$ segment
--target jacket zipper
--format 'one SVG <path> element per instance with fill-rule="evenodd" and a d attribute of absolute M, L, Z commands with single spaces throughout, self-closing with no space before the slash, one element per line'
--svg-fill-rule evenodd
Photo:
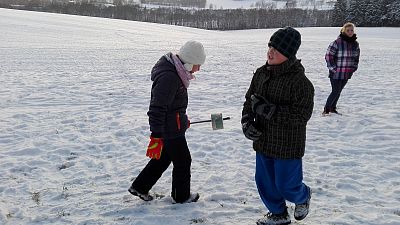
<path fill-rule="evenodd" d="M 178 111 L 176 114 L 176 121 L 178 129 L 179 131 L 181 129 L 180 120 L 180 115 Z"/>

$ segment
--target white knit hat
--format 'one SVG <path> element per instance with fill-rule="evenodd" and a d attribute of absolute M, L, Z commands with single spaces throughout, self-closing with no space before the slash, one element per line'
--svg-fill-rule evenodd
<path fill-rule="evenodd" d="M 203 45 L 199 42 L 195 41 L 188 41 L 181 47 L 178 54 L 180 59 L 183 61 L 185 68 L 189 71 L 192 69 L 193 65 L 201 65 L 205 63 L 206 56 Z"/>

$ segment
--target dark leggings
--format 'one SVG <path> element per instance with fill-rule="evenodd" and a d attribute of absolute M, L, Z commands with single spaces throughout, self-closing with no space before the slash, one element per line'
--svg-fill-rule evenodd
<path fill-rule="evenodd" d="M 336 106 L 339 99 L 341 93 L 346 84 L 347 84 L 348 80 L 346 79 L 343 80 L 330 78 L 331 85 L 332 89 L 332 91 L 327 100 L 325 107 L 325 111 L 329 111 L 336 110 Z"/>
<path fill-rule="evenodd" d="M 164 140 L 164 145 L 160 160 L 151 159 L 132 184 L 132 187 L 141 193 L 147 193 L 155 184 L 172 162 L 174 167 L 172 173 L 172 189 L 171 196 L 177 203 L 181 203 L 187 200 L 190 195 L 190 182 L 191 174 L 190 170 L 191 164 L 191 156 L 184 136 L 176 138 Z"/>

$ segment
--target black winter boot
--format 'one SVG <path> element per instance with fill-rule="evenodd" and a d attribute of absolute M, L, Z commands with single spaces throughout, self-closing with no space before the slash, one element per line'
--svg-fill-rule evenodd
<path fill-rule="evenodd" d="M 197 193 L 191 193 L 189 197 L 186 201 L 182 202 L 179 202 L 183 204 L 184 203 L 188 203 L 197 202 L 200 197 L 201 196 Z M 172 202 L 174 204 L 178 203 L 173 199 Z"/>
<path fill-rule="evenodd" d="M 136 196 L 145 201 L 149 201 L 153 200 L 153 196 L 149 195 L 148 193 L 144 194 L 139 192 L 136 190 L 131 186 L 128 190 L 132 195 Z"/>
<path fill-rule="evenodd" d="M 324 109 L 322 113 L 322 117 L 323 116 L 329 115 L 330 111 L 329 109 L 325 108 Z"/>
<path fill-rule="evenodd" d="M 279 214 L 276 214 L 268 213 L 266 217 L 262 218 L 257 221 L 257 225 L 287 225 L 291 223 L 290 217 L 286 207 L 285 211 Z"/>
<path fill-rule="evenodd" d="M 310 188 L 308 186 L 309 195 L 305 203 L 295 205 L 294 216 L 296 220 L 302 220 L 307 216 L 309 212 L 309 208 L 311 196 L 312 192 Z"/>

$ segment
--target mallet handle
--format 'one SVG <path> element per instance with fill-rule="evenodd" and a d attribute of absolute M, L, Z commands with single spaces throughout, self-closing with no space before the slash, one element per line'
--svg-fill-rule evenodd
<path fill-rule="evenodd" d="M 190 122 L 190 124 L 204 123 L 208 122 L 212 122 L 212 120 L 204 120 L 200 121 Z M 230 117 L 226 117 L 221 120 L 230 120 Z"/>

